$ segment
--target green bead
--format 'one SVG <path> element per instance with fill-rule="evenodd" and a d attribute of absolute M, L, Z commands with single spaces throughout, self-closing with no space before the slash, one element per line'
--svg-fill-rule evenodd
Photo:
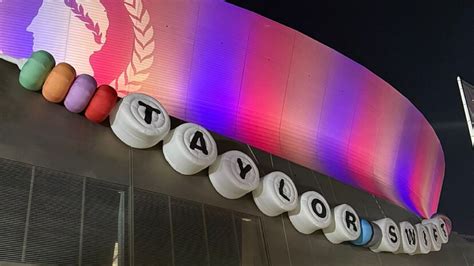
<path fill-rule="evenodd" d="M 25 88 L 32 91 L 37 91 L 41 90 L 42 86 L 46 79 L 48 75 L 51 71 L 55 65 L 55 61 L 53 56 L 49 53 L 45 51 L 40 50 L 33 53 L 22 68 L 19 77 L 19 83 Z"/>

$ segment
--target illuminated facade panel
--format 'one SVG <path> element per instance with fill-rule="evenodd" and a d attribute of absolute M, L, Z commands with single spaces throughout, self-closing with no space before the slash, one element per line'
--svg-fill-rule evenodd
<path fill-rule="evenodd" d="M 372 193 L 386 198 L 425 217 L 436 212 L 445 169 L 443 150 L 435 132 L 421 113 L 393 87 L 367 69 L 336 51 L 292 29 L 248 11 L 218 0 L 193 1 L 177 0 L 112 0 L 90 1 L 69 0 L 59 1 L 29 1 L 11 0 L 0 2 L 0 51 L 11 56 L 28 57 L 32 51 L 43 49 L 53 53 L 57 62 L 65 61 L 76 67 L 78 73 L 93 74 L 99 84 L 111 84 L 123 96 L 131 92 L 140 92 L 153 96 L 161 102 L 171 115 L 187 121 L 197 123 L 211 130 L 295 162 Z"/>

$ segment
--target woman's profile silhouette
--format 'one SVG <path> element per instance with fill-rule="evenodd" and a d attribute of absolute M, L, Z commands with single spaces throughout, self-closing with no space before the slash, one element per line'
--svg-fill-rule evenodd
<path fill-rule="evenodd" d="M 0 51 L 5 54 L 15 57 L 29 57 L 33 51 L 33 44 L 34 42 L 33 33 L 26 30 L 36 15 L 43 2 L 42 0 L 17 1 L 5 0 L 0 2 L 0 30 L 1 34 L 0 43 Z"/>
<path fill-rule="evenodd" d="M 124 71 L 131 60 L 133 51 L 134 39 L 133 24 L 124 3 L 118 4 L 118 0 L 102 0 L 100 1 L 107 13 L 109 24 L 106 34 L 106 41 L 102 48 L 91 55 L 90 60 L 90 64 L 93 68 L 94 76 L 99 84 L 109 84 L 115 79 Z"/>

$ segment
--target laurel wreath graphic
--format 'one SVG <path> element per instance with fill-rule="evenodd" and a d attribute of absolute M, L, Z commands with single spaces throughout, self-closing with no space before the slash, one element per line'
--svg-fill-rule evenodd
<path fill-rule="evenodd" d="M 85 24 L 86 28 L 90 30 L 92 33 L 94 37 L 94 41 L 98 44 L 103 44 L 102 39 L 102 33 L 100 32 L 100 28 L 98 24 L 93 22 L 88 13 L 85 12 L 83 6 L 77 3 L 76 0 L 64 0 L 65 5 L 70 8 L 77 18 L 81 20 Z"/>
<path fill-rule="evenodd" d="M 124 96 L 131 92 L 140 90 L 144 81 L 149 77 L 149 72 L 154 60 L 153 54 L 155 47 L 155 43 L 153 39 L 154 35 L 154 29 L 150 22 L 150 17 L 148 11 L 144 8 L 142 0 L 124 0 L 124 5 L 128 11 L 134 26 L 134 32 L 135 38 L 134 43 L 134 47 L 131 61 L 124 72 L 116 79 L 111 82 L 110 85 L 116 88 L 120 96 Z"/>

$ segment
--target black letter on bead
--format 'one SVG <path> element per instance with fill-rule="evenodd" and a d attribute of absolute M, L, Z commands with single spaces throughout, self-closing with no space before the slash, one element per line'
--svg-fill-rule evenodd
<path fill-rule="evenodd" d="M 423 231 L 423 235 L 425 243 L 425 246 L 428 246 L 427 236 L 425 231 Z"/>
<path fill-rule="evenodd" d="M 408 241 L 409 244 L 412 245 L 416 245 L 415 231 L 412 229 L 410 229 L 406 228 L 405 231 Z"/>
<path fill-rule="evenodd" d="M 327 210 L 324 204 L 317 198 L 312 200 L 311 204 L 313 212 L 318 215 L 318 216 L 322 218 L 326 217 L 327 213 Z M 321 206 L 321 210 L 319 213 L 318 210 L 317 205 L 319 205 Z"/>
<path fill-rule="evenodd" d="M 351 224 L 354 229 L 355 232 L 359 231 L 358 230 L 356 224 L 355 225 L 356 220 L 356 216 L 352 213 L 346 210 L 345 215 L 346 226 L 349 230 L 351 226 Z"/>
<path fill-rule="evenodd" d="M 283 190 L 285 183 L 284 184 L 284 179 L 281 179 L 279 185 L 279 194 L 288 201 L 290 201 L 289 197 L 285 195 Z"/>
<path fill-rule="evenodd" d="M 389 228 L 389 235 L 391 236 L 390 239 L 392 243 L 396 243 L 398 241 L 398 237 L 395 231 L 395 227 L 392 225 L 390 225 Z"/>
<path fill-rule="evenodd" d="M 154 112 L 158 113 L 156 114 L 161 114 L 161 111 L 158 109 L 154 108 L 149 105 L 148 105 L 141 101 L 140 101 L 137 103 L 141 106 L 145 107 L 145 117 L 144 119 L 147 124 L 151 124 L 152 118 L 153 111 Z"/>
<path fill-rule="evenodd" d="M 203 133 L 199 131 L 196 131 L 190 144 L 190 148 L 194 150 L 195 149 L 201 150 L 205 155 L 208 155 L 208 152 L 205 140 L 203 136 Z M 199 140 L 200 145 L 197 145 L 197 143 Z"/>
<path fill-rule="evenodd" d="M 433 227 L 432 231 L 433 229 L 433 236 L 435 241 L 437 241 L 438 237 L 438 234 L 436 228 Z"/>
<path fill-rule="evenodd" d="M 247 165 L 244 167 L 243 168 L 243 163 L 241 159 L 239 158 L 237 158 L 238 166 L 239 164 L 240 173 L 240 177 L 243 179 L 245 179 L 247 173 L 252 169 L 251 165 Z"/>
<path fill-rule="evenodd" d="M 445 224 L 443 223 L 442 222 L 440 226 L 445 237 L 448 237 L 447 234 L 445 227 Z"/>

